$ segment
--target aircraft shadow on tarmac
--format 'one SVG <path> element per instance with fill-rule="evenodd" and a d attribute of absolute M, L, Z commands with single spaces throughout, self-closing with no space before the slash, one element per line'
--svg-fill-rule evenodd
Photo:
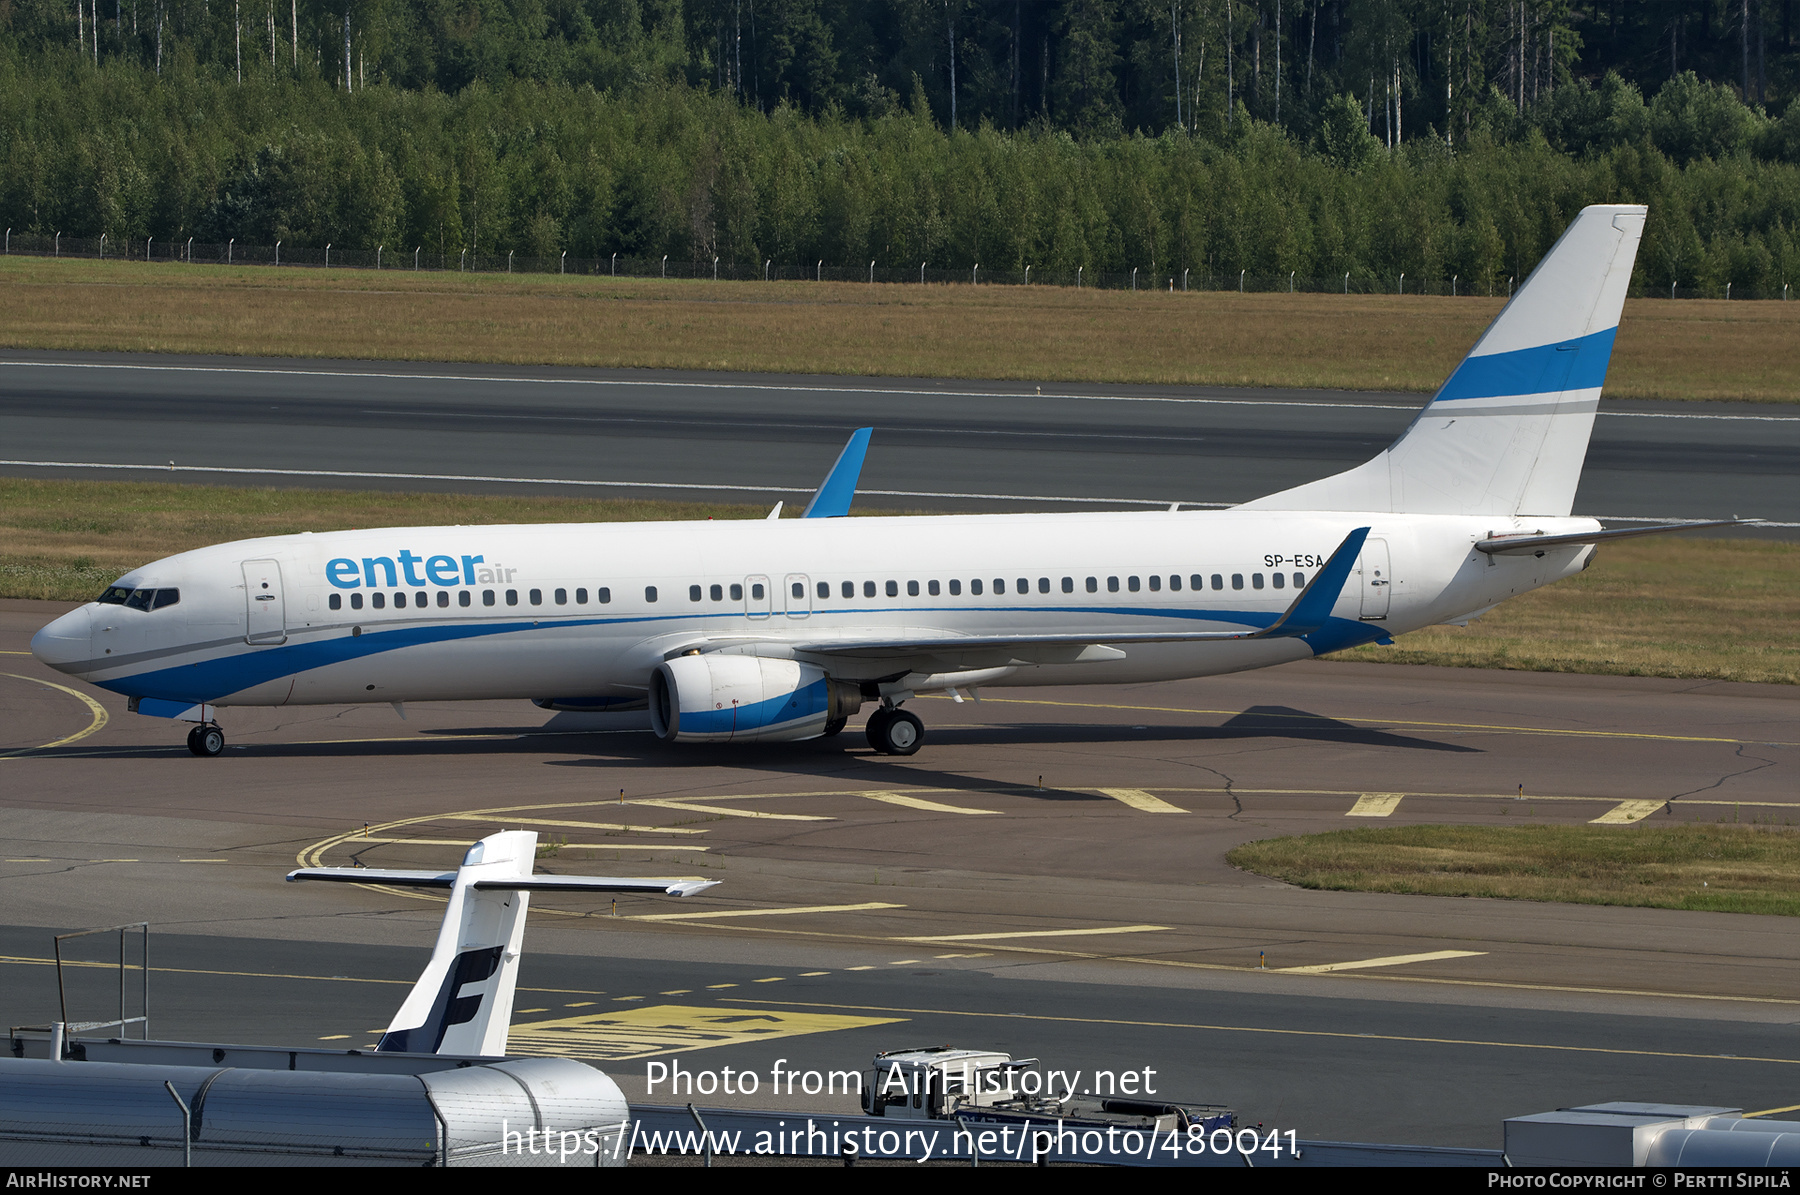
<path fill-rule="evenodd" d="M 237 742 L 227 749 L 266 758 L 336 758 L 393 755 L 570 755 L 588 751 L 586 758 L 546 760 L 560 767 L 716 766 L 735 755 L 758 768 L 810 773 L 871 753 L 858 729 L 852 727 L 833 739 L 769 744 L 670 744 L 646 730 L 600 730 L 564 714 L 538 726 L 497 726 L 423 730 L 416 739 L 340 740 L 321 743 Z M 1064 744 L 1194 744 L 1262 739 L 1309 740 L 1364 747 L 1480 754 L 1478 747 L 1362 726 L 1284 706 L 1252 706 L 1217 726 L 1135 725 L 1076 723 L 928 727 L 924 752 L 950 746 L 1020 746 Z M 103 755 L 112 759 L 159 758 L 184 749 L 174 745 L 71 750 L 69 756 Z M 890 765 L 895 776 L 916 785 L 926 773 L 915 764 L 919 757 L 875 757 L 870 761 Z M 42 756 L 54 757 L 64 752 L 45 751 Z"/>

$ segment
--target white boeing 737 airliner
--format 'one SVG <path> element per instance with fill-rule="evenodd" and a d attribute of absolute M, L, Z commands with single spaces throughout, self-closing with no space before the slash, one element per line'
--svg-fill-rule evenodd
<path fill-rule="evenodd" d="M 1235 672 L 1323 654 L 1432 624 L 1465 621 L 1501 601 L 1585 569 L 1598 541 L 1645 530 L 1610 531 L 1570 513 L 1645 217 L 1641 205 L 1585 208 L 1400 439 L 1364 466 L 1223 511 L 799 519 L 783 521 L 394 528 L 261 538 L 181 553 L 129 572 L 96 600 L 44 627 L 31 646 L 45 664 L 129 697 L 136 712 L 197 722 L 188 743 L 197 755 L 217 755 L 225 744 L 213 712 L 224 707 L 526 698 L 552 710 L 648 707 L 654 731 L 669 741 L 792 741 L 837 733 L 865 702 L 880 702 L 866 729 L 875 750 L 906 756 L 919 748 L 924 727 L 902 704 L 918 692 L 966 693 L 983 687 L 1138 682 Z"/>

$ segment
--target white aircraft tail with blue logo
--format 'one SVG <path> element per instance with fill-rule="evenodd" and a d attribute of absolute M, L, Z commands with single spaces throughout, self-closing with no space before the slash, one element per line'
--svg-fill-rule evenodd
<path fill-rule="evenodd" d="M 1466 515 L 1563 516 L 1570 515 L 1647 210 L 1639 205 L 1606 205 L 1584 208 L 1406 432 L 1381 455 L 1355 469 L 1244 504 L 1240 509 L 1344 511 Z"/>
<path fill-rule="evenodd" d="M 365 868 L 305 868 L 288 874 L 289 881 L 312 880 L 448 889 L 448 904 L 431 959 L 379 1042 L 377 1052 L 435 1053 L 462 1056 L 505 1056 L 530 892 L 534 891 L 657 893 L 682 897 L 714 886 L 716 881 L 534 875 L 537 835 L 530 831 L 502 831 L 471 845 L 457 871 L 411 871 Z"/>

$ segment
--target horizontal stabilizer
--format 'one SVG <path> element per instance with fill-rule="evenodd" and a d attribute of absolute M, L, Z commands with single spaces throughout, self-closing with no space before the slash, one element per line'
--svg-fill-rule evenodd
<path fill-rule="evenodd" d="M 659 893 L 678 897 L 690 895 L 717 885 L 718 881 L 670 880 L 650 878 L 595 877 L 548 875 L 474 881 L 471 887 L 477 890 L 498 891 Z M 288 881 L 324 881 L 426 888 L 453 888 L 458 872 L 409 871 L 367 868 L 313 868 L 297 870 L 288 874 Z"/>
<path fill-rule="evenodd" d="M 1524 534 L 1492 536 L 1475 544 L 1476 550 L 1491 555 L 1538 555 L 1549 549 L 1567 546 L 1594 544 L 1617 539 L 1714 527 L 1755 525 L 1756 520 L 1730 519 L 1672 524 L 1556 535 L 1538 535 Z"/>
<path fill-rule="evenodd" d="M 849 515 L 872 432 L 872 428 L 861 428 L 853 432 L 830 472 L 809 503 L 802 517 L 811 518 L 843 517 Z"/>

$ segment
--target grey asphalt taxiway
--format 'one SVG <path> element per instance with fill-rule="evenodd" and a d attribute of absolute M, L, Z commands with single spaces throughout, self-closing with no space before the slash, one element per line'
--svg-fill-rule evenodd
<path fill-rule="evenodd" d="M 859 509 L 1020 510 L 1235 504 L 1361 463 L 1392 442 L 1426 401 L 1426 395 L 1226 388 L 1089 386 L 454 365 L 9 352 L 0 357 L 0 417 L 7 431 L 0 472 L 36 476 L 103 477 L 338 487 L 610 494 L 755 502 L 802 499 L 817 485 L 852 428 L 877 427 L 858 499 Z M 1575 511 L 1607 519 L 1763 518 L 1784 525 L 1757 533 L 1791 537 L 1800 525 L 1800 408 L 1779 404 L 1602 402 Z"/>
<path fill-rule="evenodd" d="M 761 1104 L 849 1112 L 842 1097 L 769 1097 L 768 1068 L 859 1069 L 875 1050 L 932 1042 L 995 1047 L 1082 1072 L 1154 1069 L 1161 1093 L 1236 1106 L 1248 1120 L 1314 1137 L 1495 1147 L 1502 1117 L 1612 1098 L 1784 1109 L 1800 1100 L 1800 945 L 1787 918 L 1300 890 L 1232 869 L 1225 852 L 1253 838 L 1369 824 L 1729 821 L 1785 825 L 1800 817 L 1800 693 L 1791 687 L 1308 662 L 1241 676 L 1113 689 L 991 691 L 981 704 L 920 700 L 929 738 L 914 758 L 877 757 L 859 736 L 744 750 L 662 745 L 636 716 L 551 715 L 520 702 L 363 707 L 228 711 L 225 757 L 194 759 L 173 724 L 126 713 L 123 700 L 40 667 L 28 637 L 67 606 L 0 601 L 0 1014 L 16 1025 L 55 1016 L 52 932 L 150 920 L 153 1032 L 163 1037 L 363 1048 L 386 1022 L 429 950 L 442 905 L 391 890 L 280 882 L 296 864 L 446 867 L 472 839 L 505 827 L 539 831 L 543 871 L 694 876 L 721 884 L 691 899 L 536 900 L 512 1045 L 594 1060 L 641 1098 L 649 1060 L 759 1071 Z M 876 425 L 858 508 L 950 510 L 1105 509 L 1240 501 L 1368 459 L 1408 424 L 1424 396 L 766 377 L 396 364 L 8 353 L 0 365 L 5 474 L 476 492 L 582 493 L 789 503 L 810 493 L 853 427 Z M 1608 518 L 1682 519 L 1754 515 L 1800 527 L 1800 411 L 1752 404 L 1604 404 L 1576 510 Z M 116 1000 L 116 974 L 97 964 L 70 971 L 71 1017 L 97 1017 Z M 114 947 L 87 938 L 76 957 L 102 965 Z"/>
<path fill-rule="evenodd" d="M 1084 1071 L 1152 1068 L 1161 1093 L 1236 1106 L 1248 1120 L 1323 1138 L 1495 1147 L 1503 1117 L 1612 1098 L 1765 1109 L 1800 1101 L 1800 943 L 1786 917 L 1306 891 L 1232 869 L 1225 851 L 1257 837 L 1370 824 L 1733 821 L 1785 825 L 1800 817 L 1800 693 L 1790 687 L 1310 662 L 1231 677 L 1114 689 L 994 690 L 983 702 L 920 701 L 929 739 L 913 758 L 874 756 L 853 727 L 834 740 L 746 749 L 665 746 L 631 716 L 551 715 L 520 702 L 374 707 L 227 711 L 231 747 L 216 761 L 188 755 L 175 725 L 126 713 L 121 700 L 48 671 L 25 653 L 30 632 L 66 606 L 0 602 L 0 828 L 0 985 L 9 1024 L 44 1023 L 55 1014 L 52 932 L 150 920 L 153 1030 L 160 1037 L 366 1048 L 391 1014 L 434 938 L 441 903 L 391 890 L 281 882 L 294 865 L 447 866 L 472 839 L 505 827 L 539 832 L 543 871 L 700 877 L 721 885 L 691 899 L 536 899 L 513 1032 L 514 1049 L 588 1058 L 651 1100 L 646 1064 L 678 1058 L 690 1070 L 753 1069 L 765 1077 L 758 1096 L 708 1100 L 849 1112 L 845 1098 L 769 1096 L 768 1069 L 858 1070 L 874 1051 L 931 1042 L 994 1047 Z M 117 1001 L 116 975 L 102 965 L 72 971 L 70 1017 L 97 1017 Z M 83 939 L 76 957 L 99 965 L 115 956 L 111 940 Z"/>

